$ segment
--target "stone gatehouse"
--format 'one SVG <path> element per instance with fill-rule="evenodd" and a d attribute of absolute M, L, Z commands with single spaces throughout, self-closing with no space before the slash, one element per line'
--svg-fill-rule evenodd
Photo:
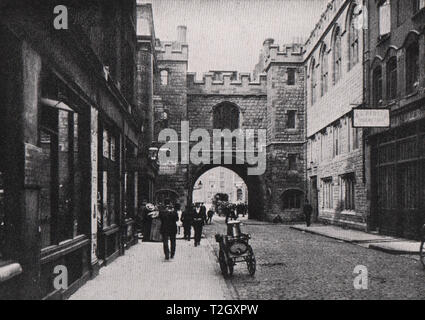
<path fill-rule="evenodd" d="M 267 130 L 266 153 L 266 169 L 263 175 L 251 176 L 247 174 L 249 163 L 241 161 L 236 164 L 237 157 L 244 158 L 244 154 L 233 152 L 232 156 L 235 161 L 230 164 L 222 165 L 238 173 L 248 186 L 249 214 L 251 218 L 263 220 L 273 220 L 278 214 L 284 221 L 300 220 L 305 189 L 305 163 L 304 140 L 305 125 L 304 116 L 304 91 L 305 71 L 302 58 L 302 46 L 298 44 L 280 47 L 274 44 L 272 39 L 267 39 L 263 44 L 260 60 L 253 73 L 240 73 L 233 70 L 213 71 L 203 74 L 201 81 L 196 74 L 188 72 L 188 45 L 186 41 L 186 27 L 180 25 L 177 30 L 178 36 L 176 41 L 168 42 L 157 41 L 156 46 L 157 70 L 154 85 L 155 140 L 161 129 L 168 128 L 177 130 L 179 139 L 175 143 L 181 147 L 188 139 L 182 138 L 181 121 L 188 121 L 191 131 L 198 128 L 206 129 L 210 133 L 215 129 L 242 129 Z M 179 202 L 184 206 L 191 200 L 194 183 L 203 173 L 216 166 L 213 161 L 202 165 L 182 164 L 182 153 L 178 163 L 161 163 L 159 175 L 156 182 L 156 199 L 169 199 Z"/>

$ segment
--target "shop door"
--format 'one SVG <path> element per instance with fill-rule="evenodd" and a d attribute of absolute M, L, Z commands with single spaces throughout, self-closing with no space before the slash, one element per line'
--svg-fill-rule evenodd
<path fill-rule="evenodd" d="M 376 181 L 376 191 L 372 210 L 377 210 L 371 214 L 376 214 L 377 222 L 381 233 L 400 237 L 413 239 L 418 238 L 420 229 L 424 221 L 424 200 L 423 200 L 425 184 L 424 179 L 424 141 L 423 125 L 417 124 L 379 138 L 375 150 L 377 156 L 375 160 L 373 176 Z"/>
<path fill-rule="evenodd" d="M 311 184 L 310 191 L 311 189 L 311 197 L 310 202 L 313 208 L 313 221 L 317 221 L 318 219 L 318 207 L 319 209 L 318 202 L 318 194 L 317 177 L 312 177 L 310 182 Z"/>

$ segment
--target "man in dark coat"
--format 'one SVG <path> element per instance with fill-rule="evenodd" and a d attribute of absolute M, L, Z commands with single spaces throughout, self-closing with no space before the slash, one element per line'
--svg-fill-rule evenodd
<path fill-rule="evenodd" d="M 182 213 L 181 220 L 183 224 L 184 232 L 184 239 L 188 241 L 190 241 L 191 235 L 191 230 L 193 222 L 193 210 L 194 212 L 192 205 L 188 204 L 186 207 L 184 212 Z"/>
<path fill-rule="evenodd" d="M 304 215 L 305 215 L 306 223 L 307 227 L 309 227 L 311 223 L 311 217 L 313 209 L 311 205 L 309 203 L 308 199 L 306 199 L 305 202 L 303 209 Z"/>
<path fill-rule="evenodd" d="M 242 210 L 242 215 L 244 218 L 247 212 L 247 205 L 244 203 L 241 204 Z"/>
<path fill-rule="evenodd" d="M 225 205 L 222 210 L 225 216 L 225 223 L 227 224 L 228 221 L 231 217 L 231 210 L 229 206 L 229 204 L 225 204 Z"/>
<path fill-rule="evenodd" d="M 212 219 L 214 215 L 214 210 L 211 208 L 210 208 L 207 213 L 207 224 L 211 224 L 212 223 Z"/>
<path fill-rule="evenodd" d="M 194 238 L 195 243 L 195 247 L 199 245 L 201 240 L 202 232 L 203 227 L 206 220 L 207 219 L 206 214 L 204 210 L 201 210 L 201 206 L 197 206 L 194 212 L 193 223 L 195 234 Z"/>
<path fill-rule="evenodd" d="M 201 203 L 200 206 L 201 214 L 204 215 L 205 214 L 206 216 L 207 211 L 205 206 L 204 203 Z"/>
<path fill-rule="evenodd" d="M 161 208 L 159 217 L 161 221 L 161 233 L 163 241 L 163 247 L 166 261 L 170 259 L 169 258 L 173 259 L 175 255 L 176 246 L 176 242 L 177 226 L 176 224 L 178 220 L 178 212 L 170 205 L 166 205 L 165 209 Z M 171 245 L 171 253 L 169 246 L 169 240 Z"/>

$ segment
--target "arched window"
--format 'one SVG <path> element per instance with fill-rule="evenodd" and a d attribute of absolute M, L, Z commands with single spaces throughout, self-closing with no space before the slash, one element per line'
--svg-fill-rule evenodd
<path fill-rule="evenodd" d="M 335 84 L 341 79 L 342 73 L 342 64 L 341 43 L 341 35 L 340 28 L 336 27 L 333 38 L 333 45 L 332 49 L 333 53 L 333 83 Z"/>
<path fill-rule="evenodd" d="M 157 203 L 166 204 L 173 204 L 173 205 L 179 202 L 179 197 L 178 193 L 173 190 L 160 190 L 156 192 L 155 199 Z"/>
<path fill-rule="evenodd" d="M 299 190 L 294 189 L 290 190 L 284 191 L 281 197 L 282 199 L 282 205 L 283 209 L 300 209 L 302 204 L 303 194 L 303 192 Z"/>
<path fill-rule="evenodd" d="M 414 41 L 407 46 L 406 51 L 406 93 L 408 94 L 413 93 L 416 89 L 418 85 L 419 77 L 419 46 L 417 41 Z"/>
<path fill-rule="evenodd" d="M 242 201 L 243 199 L 243 193 L 242 189 L 238 188 L 237 191 L 237 201 Z"/>
<path fill-rule="evenodd" d="M 373 102 L 375 107 L 377 107 L 380 103 L 382 99 L 382 70 L 381 66 L 377 66 L 373 71 Z"/>
<path fill-rule="evenodd" d="M 360 14 L 361 14 L 359 7 L 355 5 L 350 11 L 350 15 L 348 19 L 348 27 L 349 33 L 348 38 L 349 44 L 348 42 L 349 48 L 349 57 L 348 70 L 349 70 L 359 62 L 359 31 L 357 26 L 356 25 L 356 16 Z"/>
<path fill-rule="evenodd" d="M 167 70 L 161 70 L 160 73 L 160 77 L 161 85 L 165 86 L 168 85 L 168 77 L 169 75 Z"/>
<path fill-rule="evenodd" d="M 397 57 L 394 56 L 389 59 L 386 66 L 387 82 L 387 94 L 388 100 L 392 100 L 396 98 L 397 96 Z"/>
<path fill-rule="evenodd" d="M 328 59 L 327 48 L 325 44 L 323 44 L 321 51 L 320 61 L 321 81 L 321 96 L 324 96 L 328 90 Z"/>
<path fill-rule="evenodd" d="M 311 62 L 311 68 L 310 66 L 311 72 L 311 80 L 310 78 L 311 84 L 311 104 L 313 105 L 316 101 L 317 100 L 316 93 L 317 86 L 316 71 L 316 62 L 314 58 L 313 58 Z"/>
<path fill-rule="evenodd" d="M 239 111 L 238 107 L 232 104 L 228 103 L 222 103 L 214 108 L 213 115 L 213 123 L 214 129 L 228 129 L 232 131 L 239 128 Z"/>

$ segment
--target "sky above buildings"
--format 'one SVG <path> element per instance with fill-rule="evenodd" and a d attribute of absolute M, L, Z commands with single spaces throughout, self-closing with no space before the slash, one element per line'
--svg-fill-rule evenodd
<path fill-rule="evenodd" d="M 263 41 L 267 38 L 274 38 L 277 44 L 289 43 L 301 38 L 305 40 L 309 35 L 326 7 L 328 0 L 146 0 L 141 3 L 152 3 L 154 17 L 156 37 L 162 40 L 176 40 L 176 29 L 178 25 L 186 25 L 188 29 L 187 36 L 187 41 L 189 45 L 189 70 L 200 73 L 212 70 L 235 70 L 245 72 L 251 72 L 258 61 L 259 54 Z"/>

